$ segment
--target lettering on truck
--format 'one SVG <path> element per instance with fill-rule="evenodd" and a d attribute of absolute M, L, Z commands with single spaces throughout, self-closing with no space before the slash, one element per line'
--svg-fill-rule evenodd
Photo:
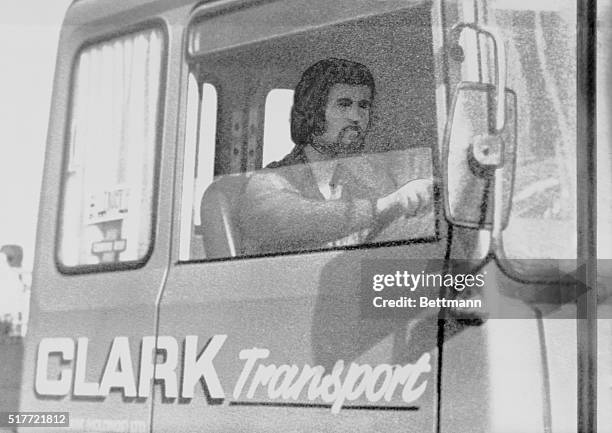
<path fill-rule="evenodd" d="M 176 398 L 193 399 L 195 384 L 201 379 L 208 392 L 211 400 L 221 402 L 227 397 L 213 363 L 214 359 L 221 349 L 226 339 L 227 335 L 215 335 L 207 343 L 202 353 L 198 352 L 198 336 L 191 335 L 184 338 L 184 355 L 181 363 L 182 375 L 178 375 L 179 357 L 179 342 L 172 336 L 161 336 L 157 338 L 157 348 L 166 352 L 165 360 L 154 367 L 155 336 L 142 337 L 138 378 L 134 372 L 128 337 L 118 336 L 113 339 L 109 354 L 99 383 L 86 381 L 88 338 L 46 338 L 39 343 L 35 377 L 35 388 L 38 395 L 58 396 L 107 397 L 112 389 L 121 389 L 126 397 L 149 398 L 151 391 L 151 383 L 153 379 L 164 382 L 164 393 L 166 398 Z M 306 398 L 311 401 L 319 399 L 330 405 L 333 413 L 338 413 L 345 402 L 365 397 L 369 402 L 391 401 L 401 385 L 401 398 L 406 403 L 414 402 L 425 393 L 428 382 L 424 375 L 432 371 L 430 353 L 425 353 L 413 364 L 398 365 L 380 364 L 375 366 L 353 363 L 347 366 L 343 360 L 337 361 L 329 374 L 323 366 L 272 364 L 266 365 L 260 362 L 270 357 L 270 350 L 261 348 L 240 350 L 238 358 L 244 362 L 243 367 L 233 389 L 232 397 L 236 400 L 243 398 L 252 399 L 259 388 L 266 390 L 268 399 L 296 400 Z M 64 365 L 58 377 L 48 378 L 49 360 L 53 354 L 59 354 Z"/>

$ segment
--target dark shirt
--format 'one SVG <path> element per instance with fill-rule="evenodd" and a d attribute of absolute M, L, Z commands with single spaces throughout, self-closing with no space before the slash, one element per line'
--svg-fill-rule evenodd
<path fill-rule="evenodd" d="M 244 254 L 256 254 L 289 251 L 310 250 L 333 246 L 357 244 L 363 241 L 374 223 L 374 208 L 375 200 L 395 190 L 396 186 L 389 176 L 374 168 L 366 156 L 339 158 L 334 178 L 335 190 L 341 190 L 339 197 L 326 199 L 319 189 L 311 169 L 311 165 L 302 151 L 295 149 L 280 161 L 270 164 L 263 170 L 254 174 L 249 180 L 241 201 L 240 214 Z"/>

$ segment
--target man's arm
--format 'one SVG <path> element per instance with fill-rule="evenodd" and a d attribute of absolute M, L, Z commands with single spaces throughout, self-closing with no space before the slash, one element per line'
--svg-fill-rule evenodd
<path fill-rule="evenodd" d="M 371 226 L 374 218 L 373 214 L 375 203 L 366 199 L 342 200 L 330 200 L 326 201 L 307 198 L 283 177 L 274 173 L 269 172 L 255 174 L 248 183 L 241 205 L 241 225 L 243 235 L 266 249 L 281 251 L 289 249 L 301 249 L 316 245 L 320 246 Z"/>

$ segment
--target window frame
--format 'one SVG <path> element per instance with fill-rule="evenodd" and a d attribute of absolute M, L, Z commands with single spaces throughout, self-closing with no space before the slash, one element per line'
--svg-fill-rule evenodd
<path fill-rule="evenodd" d="M 187 156 L 189 143 L 192 138 L 187 138 L 189 116 L 190 80 L 193 78 L 197 86 L 209 84 L 214 89 L 216 102 L 214 106 L 215 116 L 215 124 L 212 154 L 213 154 L 212 169 L 212 179 L 206 188 L 215 182 L 214 170 L 218 136 L 218 130 L 221 118 L 219 98 L 221 91 L 221 86 L 218 78 L 212 75 L 205 75 L 201 78 L 196 70 L 190 67 L 186 75 L 187 82 L 185 90 L 185 98 L 186 102 L 182 128 L 183 144 L 177 148 L 178 158 L 181 163 L 176 175 L 177 184 L 181 184 L 177 194 L 178 198 L 177 207 L 180 211 L 178 217 L 178 261 L 183 262 L 191 259 L 183 259 L 183 248 L 188 248 L 191 257 L 191 246 L 199 230 L 200 225 L 195 224 L 195 213 L 201 206 L 201 196 L 197 201 L 195 196 L 184 189 L 186 181 L 185 179 L 191 172 L 192 176 L 187 182 L 194 193 L 197 178 L 192 174 L 199 169 L 202 140 L 202 120 L 204 112 L 203 100 L 204 92 L 197 91 L 196 98 L 198 98 L 195 116 L 196 120 L 193 142 L 194 140 L 193 158 L 191 162 Z M 189 228 L 182 227 L 185 219 L 184 211 L 191 212 L 189 218 L 191 223 Z M 189 232 L 188 246 L 182 245 L 184 232 Z M 186 200 L 191 200 L 190 206 L 185 205 Z"/>
<path fill-rule="evenodd" d="M 58 203 L 54 242 L 54 260 L 56 268 L 63 275 L 73 275 L 110 272 L 136 269 L 144 267 L 151 257 L 155 247 L 158 218 L 159 197 L 162 142 L 163 135 L 162 130 L 166 97 L 169 39 L 169 31 L 166 24 L 162 19 L 154 18 L 137 23 L 119 31 L 111 31 L 83 41 L 76 50 L 71 60 L 70 76 L 67 89 L 68 101 L 66 112 L 66 118 L 63 126 L 61 170 L 58 174 L 60 191 Z M 75 90 L 78 77 L 78 63 L 84 51 L 96 45 L 111 42 L 116 39 L 146 31 L 157 31 L 162 38 L 160 55 L 159 88 L 157 99 L 157 106 L 155 135 L 151 209 L 149 243 L 146 253 L 140 259 L 111 263 L 85 264 L 70 266 L 63 263 L 60 254 L 67 179 L 66 175 L 70 167 L 71 151 L 71 127 L 75 106 Z"/>
<path fill-rule="evenodd" d="M 447 238 L 443 234 L 448 223 L 444 215 L 443 193 L 438 188 L 434 187 L 434 203 L 433 207 L 434 229 L 434 235 L 417 238 L 374 242 L 344 246 L 325 247 L 293 251 L 281 251 L 270 253 L 250 254 L 213 258 L 202 257 L 183 260 L 177 260 L 177 264 L 187 264 L 235 261 L 285 256 L 302 256 L 314 253 L 331 253 L 341 251 L 366 250 L 424 244 L 433 244 L 442 242 Z M 236 11 L 235 5 L 229 4 L 222 5 L 212 4 L 203 6 L 194 11 L 185 28 L 185 45 L 183 49 L 183 59 L 189 70 L 195 65 L 203 61 L 207 55 L 213 54 L 217 56 L 228 51 L 306 33 L 312 30 L 331 27 L 339 23 L 330 23 L 324 26 L 316 26 L 280 34 L 270 34 L 268 37 L 228 47 L 221 50 L 217 49 L 203 54 L 196 53 L 193 46 L 194 36 L 193 29 L 204 20 L 213 19 L 217 16 L 231 13 Z M 429 149 L 431 153 L 431 170 L 434 178 L 440 178 L 442 165 L 439 157 L 441 149 L 440 136 L 436 130 L 436 138 L 430 147 L 422 147 Z M 219 120 L 223 113 L 223 107 L 219 102 L 222 98 L 223 86 L 219 83 L 213 83 L 218 90 L 217 129 L 220 124 Z M 271 89 L 264 89 L 263 99 L 262 125 L 265 120 L 265 100 Z M 432 44 L 435 44 L 435 24 L 433 16 L 431 25 L 427 30 L 432 33 Z M 184 164 L 181 164 L 182 173 L 177 173 L 177 178 L 181 178 L 186 175 Z M 432 70 L 436 75 L 435 62 L 435 53 L 432 59 Z M 245 7 L 256 7 L 261 3 L 253 2 Z M 346 22 L 365 18 L 358 16 L 346 20 Z M 183 200 L 183 193 L 181 189 L 179 200 Z M 184 152 L 180 157 L 184 163 L 185 157 Z M 380 14 L 372 14 L 372 18 Z M 436 125 L 441 121 L 437 118 Z M 413 7 L 407 5 L 406 9 Z M 198 148 L 195 153 L 200 153 Z M 218 132 L 216 136 L 218 141 Z"/>

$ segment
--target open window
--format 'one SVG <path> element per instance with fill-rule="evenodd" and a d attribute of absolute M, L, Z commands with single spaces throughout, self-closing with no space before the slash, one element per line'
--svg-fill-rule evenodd
<path fill-rule="evenodd" d="M 188 57 L 190 68 L 188 130 L 186 144 L 181 225 L 181 261 L 299 252 L 437 239 L 437 204 L 423 213 L 382 227 L 353 226 L 337 237 L 305 236 L 260 248 L 249 246 L 245 230 L 258 234 L 268 231 L 269 239 L 292 236 L 283 224 L 265 226 L 271 218 L 249 212 L 249 190 L 252 181 L 270 173 L 270 162 L 281 160 L 295 149 L 291 134 L 290 120 L 294 89 L 306 69 L 319 60 L 332 57 L 365 64 L 373 76 L 376 85 L 364 145 L 360 152 L 337 163 L 352 172 L 335 196 L 331 191 L 328 198 L 322 188 L 307 197 L 314 201 L 346 200 L 348 192 L 364 178 L 375 186 L 362 198 L 369 203 L 412 180 L 434 177 L 433 160 L 437 144 L 436 99 L 430 3 L 394 1 L 326 2 L 278 1 L 224 14 L 199 14 L 190 26 Z M 310 169 L 306 160 L 285 168 L 286 179 L 295 175 L 304 180 Z M 215 114 L 209 114 L 210 99 L 205 90 L 208 82 L 215 82 Z M 305 182 L 287 187 L 299 197 L 314 186 Z M 309 222 L 302 212 L 297 212 L 294 221 Z M 364 212 L 372 212 L 372 205 L 358 204 Z M 278 202 L 279 211 L 291 205 Z M 212 135 L 203 139 L 205 129 Z M 268 197 L 277 195 L 272 189 Z"/>
<path fill-rule="evenodd" d="M 293 104 L 294 91 L 291 89 L 272 89 L 266 97 L 265 106 L 263 147 L 262 166 L 264 167 L 275 161 L 279 161 L 293 149 L 294 145 L 291 139 L 290 124 L 290 111 Z"/>

